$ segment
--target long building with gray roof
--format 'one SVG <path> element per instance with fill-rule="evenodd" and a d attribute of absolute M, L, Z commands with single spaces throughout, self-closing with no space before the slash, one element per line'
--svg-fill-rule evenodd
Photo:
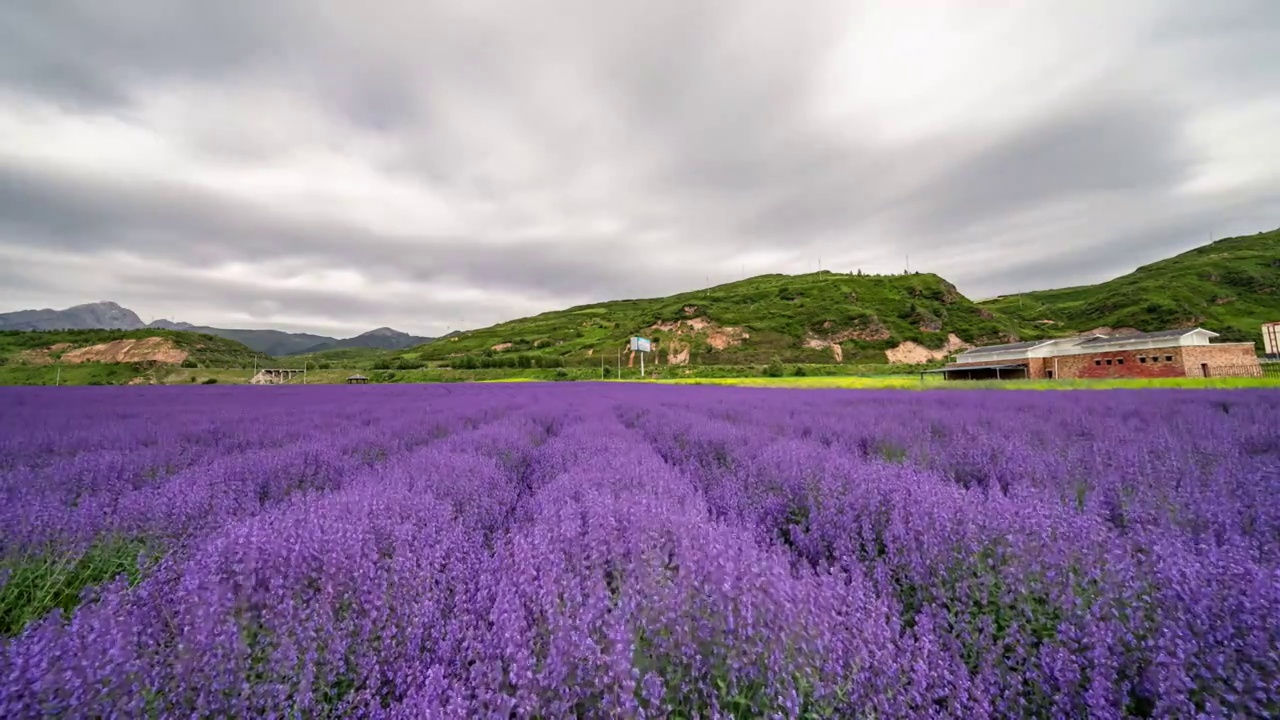
<path fill-rule="evenodd" d="M 1211 340 L 1219 335 L 1202 327 L 1121 334 L 1097 334 L 1011 343 L 971 348 L 957 355 L 952 363 L 936 371 L 948 379 L 1015 379 L 1032 378 L 1055 379 L 1137 377 L 1212 377 L 1216 375 L 1261 375 L 1254 343 L 1215 343 Z"/>

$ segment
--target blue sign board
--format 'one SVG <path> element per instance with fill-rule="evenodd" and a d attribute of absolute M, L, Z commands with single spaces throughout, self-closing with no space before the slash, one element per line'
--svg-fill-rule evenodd
<path fill-rule="evenodd" d="M 630 341 L 630 351 L 651 352 L 651 343 L 649 339 L 638 337 L 632 337 Z"/>

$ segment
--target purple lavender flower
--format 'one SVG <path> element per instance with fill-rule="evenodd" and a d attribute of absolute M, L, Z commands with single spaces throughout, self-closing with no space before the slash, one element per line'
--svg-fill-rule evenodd
<path fill-rule="evenodd" d="M 1269 392 L 905 393 L 561 384 L 448 387 L 0 389 L 0 613 L 13 620 L 0 644 L 0 714 L 6 717 L 176 716 L 441 717 L 1280 717 L 1280 542 L 1280 394 Z"/>

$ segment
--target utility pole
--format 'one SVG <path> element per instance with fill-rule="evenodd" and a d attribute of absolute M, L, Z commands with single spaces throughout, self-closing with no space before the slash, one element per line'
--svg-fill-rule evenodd
<path fill-rule="evenodd" d="M 60 384 L 60 367 L 59 365 L 56 369 L 55 386 L 59 386 Z"/>

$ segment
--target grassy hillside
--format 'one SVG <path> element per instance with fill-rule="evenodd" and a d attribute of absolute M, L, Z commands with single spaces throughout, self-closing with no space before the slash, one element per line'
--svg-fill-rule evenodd
<path fill-rule="evenodd" d="M 0 365 L 0 385 L 126 385 L 137 378 L 146 377 L 149 369 L 135 364 L 113 363 L 92 363 L 79 365 Z"/>
<path fill-rule="evenodd" d="M 460 368 L 506 366 L 534 367 L 587 366 L 615 363 L 629 336 L 638 335 L 653 339 L 656 359 L 665 365 L 674 359 L 678 365 L 686 353 L 690 365 L 759 365 L 776 358 L 789 363 L 830 363 L 838 353 L 842 363 L 888 363 L 885 351 L 911 340 L 933 350 L 945 347 L 949 332 L 970 343 L 995 342 L 1018 336 L 1026 329 L 978 307 L 937 275 L 861 276 L 821 272 L 799 276 L 769 275 L 663 298 L 614 301 L 570 308 L 461 333 L 385 357 L 379 362 L 389 368 L 411 369 L 415 366 L 445 364 Z"/>
<path fill-rule="evenodd" d="M 1150 331 L 1197 325 L 1220 333 L 1222 341 L 1254 341 L 1261 351 L 1260 325 L 1264 322 L 1280 320 L 1280 230 L 1248 236 L 1224 239 L 1140 268 L 1129 274 L 1096 285 L 1042 291 L 1006 296 L 981 303 L 984 308 L 1032 329 L 1023 334 L 1027 338 L 1077 332 L 1100 326 L 1129 327 Z"/>
<path fill-rule="evenodd" d="M 140 331 L 0 331 L 0 365 L 21 366 L 69 365 L 64 357 L 71 352 L 122 340 L 144 340 L 149 337 L 163 339 L 165 347 L 172 347 L 187 354 L 186 365 L 201 368 L 242 368 L 266 361 L 268 357 L 236 342 L 204 334 L 156 329 L 140 329 Z"/>
<path fill-rule="evenodd" d="M 345 347 L 289 356 L 277 363 L 285 367 L 300 367 L 303 361 L 308 361 L 312 363 L 323 363 L 333 367 L 350 368 L 370 368 L 377 360 L 391 357 L 392 351 L 383 349 L 364 347 Z"/>

